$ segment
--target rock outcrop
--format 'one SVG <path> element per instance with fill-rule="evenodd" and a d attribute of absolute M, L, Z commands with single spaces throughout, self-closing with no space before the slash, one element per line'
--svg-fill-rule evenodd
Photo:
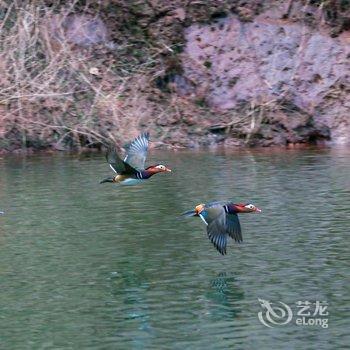
<path fill-rule="evenodd" d="M 0 57 L 0 151 L 51 149 L 67 150 L 71 149 L 100 148 L 110 142 L 122 144 L 145 128 L 158 140 L 157 147 L 240 146 L 290 146 L 316 144 L 350 144 L 350 69 L 350 0 L 228 0 L 206 1 L 162 0 L 140 1 L 107 0 L 100 2 L 68 2 L 43 0 L 36 2 L 25 0 L 14 6 L 4 1 L 0 10 L 4 18 Z"/>
<path fill-rule="evenodd" d="M 313 27 L 302 21 L 285 18 L 285 5 L 271 8 L 256 16 L 251 22 L 244 21 L 235 15 L 221 18 L 210 24 L 195 24 L 186 29 L 186 47 L 182 56 L 184 75 L 196 98 L 202 98 L 209 107 L 218 114 L 230 111 L 241 113 L 241 117 L 250 119 L 245 133 L 251 133 L 250 143 L 262 145 L 330 141 L 338 145 L 350 142 L 350 102 L 350 31 L 345 31 L 336 37 L 331 37 L 329 30 L 321 26 Z M 247 111 L 257 110 L 261 111 L 254 122 L 254 130 L 249 129 L 252 122 L 252 117 L 247 117 Z"/>

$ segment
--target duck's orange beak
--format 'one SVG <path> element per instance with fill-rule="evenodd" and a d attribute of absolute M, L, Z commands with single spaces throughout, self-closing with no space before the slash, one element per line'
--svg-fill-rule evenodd
<path fill-rule="evenodd" d="M 196 206 L 195 209 L 196 214 L 199 215 L 204 209 L 205 205 L 204 204 L 200 204 Z"/>
<path fill-rule="evenodd" d="M 260 213 L 263 211 L 261 209 L 256 207 L 255 212 Z"/>
<path fill-rule="evenodd" d="M 165 170 L 163 171 L 168 172 L 172 172 L 172 170 L 166 167 L 165 166 Z"/>

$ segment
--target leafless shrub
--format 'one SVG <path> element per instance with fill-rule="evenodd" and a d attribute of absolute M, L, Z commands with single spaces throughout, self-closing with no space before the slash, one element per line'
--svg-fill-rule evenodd
<path fill-rule="evenodd" d="M 4 19 L 0 27 L 0 140 L 5 146 L 8 139 L 18 144 L 13 147 L 45 147 L 52 145 L 59 149 L 75 147 L 102 145 L 113 140 L 124 139 L 122 132 L 136 133 L 140 126 L 141 121 L 145 118 L 147 102 L 140 92 L 149 79 L 145 79 L 148 61 L 155 59 L 155 51 L 143 65 L 135 67 L 131 74 L 128 66 L 122 74 L 117 74 L 116 69 L 120 72 L 123 68 L 116 58 L 105 46 L 111 46 L 101 20 L 97 17 L 86 16 L 92 26 L 102 26 L 99 36 L 82 39 L 84 33 L 76 31 L 79 21 L 71 11 L 79 0 L 74 1 L 67 7 L 47 6 L 43 0 L 34 2 L 28 1 L 17 1 L 0 4 Z M 99 52 L 103 54 L 96 55 L 96 44 Z M 124 47 L 118 47 L 121 52 Z"/>

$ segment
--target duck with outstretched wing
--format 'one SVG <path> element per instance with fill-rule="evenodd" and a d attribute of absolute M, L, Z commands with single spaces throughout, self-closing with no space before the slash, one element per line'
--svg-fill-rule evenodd
<path fill-rule="evenodd" d="M 207 231 L 208 237 L 215 247 L 222 255 L 226 255 L 226 250 L 228 238 L 229 236 L 237 242 L 241 242 L 243 241 L 239 219 L 237 214 L 244 213 L 261 212 L 261 210 L 252 204 L 237 204 L 230 202 L 208 202 L 210 203 L 197 205 L 194 210 L 187 211 L 181 215 L 185 217 L 191 217 L 196 216 L 200 217 L 207 226 Z"/>
<path fill-rule="evenodd" d="M 145 163 L 147 156 L 149 140 L 149 133 L 142 133 L 127 146 L 127 152 L 124 160 L 120 158 L 115 147 L 110 147 L 107 152 L 106 158 L 109 165 L 116 175 L 112 177 L 107 177 L 99 183 L 113 183 L 123 185 L 136 185 L 141 183 L 158 173 L 165 172 L 171 172 L 171 170 L 165 166 L 161 164 L 152 165 L 145 168 Z"/>

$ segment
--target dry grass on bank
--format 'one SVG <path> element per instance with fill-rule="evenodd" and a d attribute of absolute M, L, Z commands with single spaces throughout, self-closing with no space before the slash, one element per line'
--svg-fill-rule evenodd
<path fill-rule="evenodd" d="M 240 16 L 243 21 L 250 20 L 266 7 L 271 6 L 269 1 L 258 0 L 250 3 L 242 1 L 233 2 L 229 0 L 210 2 L 210 7 L 206 1 L 162 0 L 157 2 L 134 0 L 85 1 L 75 0 L 71 2 L 42 0 L 0 0 L 0 151 L 33 148 L 79 149 L 87 147 L 99 148 L 105 143 L 127 141 L 141 130 L 147 128 L 160 145 L 192 146 L 217 144 L 229 138 L 236 145 L 253 145 L 256 140 L 269 140 L 263 145 L 286 142 L 287 136 L 279 141 L 279 130 L 286 133 L 284 125 L 279 128 L 280 121 L 290 114 L 293 118 L 298 111 L 289 111 L 291 105 L 280 98 L 261 105 L 247 100 L 245 105 L 232 110 L 223 111 L 213 108 L 207 100 L 209 85 L 205 79 L 196 84 L 202 88 L 183 92 L 172 86 L 175 76 L 182 78 L 184 55 L 180 54 L 184 28 L 192 23 L 207 23 L 218 15 L 228 15 L 232 12 Z M 348 28 L 348 8 L 340 1 L 315 1 L 311 7 L 309 0 L 301 1 L 303 7 L 322 10 L 325 22 L 337 33 Z M 93 43 L 83 44 L 91 39 L 76 25 L 76 32 L 66 33 L 75 16 L 105 22 L 111 37 L 100 32 L 103 39 Z M 293 1 L 285 1 L 289 6 L 288 14 Z M 160 77 L 160 85 L 155 83 Z M 270 120 L 272 116 L 277 116 L 275 120 Z M 98 34 L 89 32 L 92 37 Z M 75 35 L 80 37 L 78 44 Z M 276 123 L 278 128 L 272 128 Z"/>
<path fill-rule="evenodd" d="M 123 67 L 116 54 L 103 43 L 86 47 L 78 47 L 67 40 L 64 31 L 64 24 L 77 2 L 71 4 L 67 8 L 50 7 L 39 1 L 32 2 L 12 1 L 7 4 L 2 3 L 2 21 L 0 27 L 0 148 L 10 149 L 24 147 L 45 148 L 52 145 L 58 149 L 92 147 L 120 139 L 127 139 L 123 133 L 134 134 L 143 126 L 152 127 L 152 119 L 148 118 L 150 108 L 160 115 L 163 111 L 149 100 L 141 92 L 150 81 L 150 70 L 147 63 L 137 67 L 130 74 L 130 65 L 123 71 Z M 157 58 L 153 55 L 150 59 L 150 65 Z M 124 48 L 118 46 L 119 52 Z"/>

